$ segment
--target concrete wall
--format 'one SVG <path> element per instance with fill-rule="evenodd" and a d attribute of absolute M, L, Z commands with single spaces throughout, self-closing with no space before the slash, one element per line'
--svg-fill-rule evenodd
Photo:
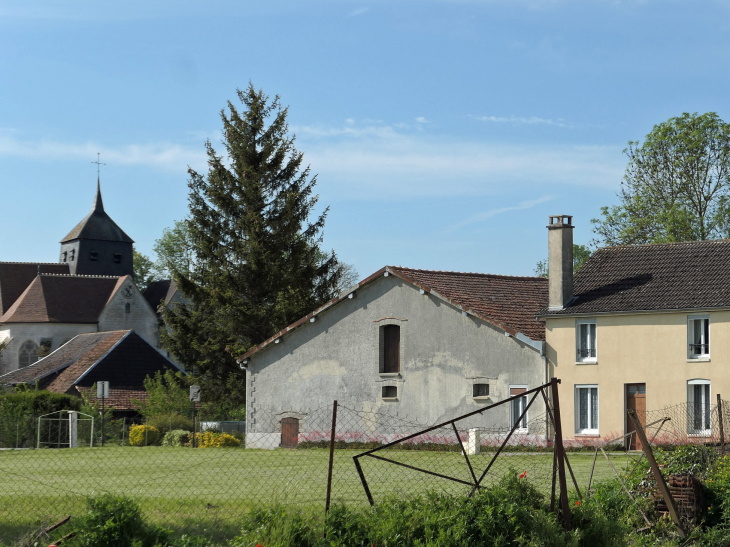
<path fill-rule="evenodd" d="M 547 354 L 553 374 L 563 381 L 559 388 L 564 436 L 568 437 L 575 433 L 575 386 L 582 384 L 597 384 L 599 392 L 599 437 L 605 437 L 623 434 L 626 430 L 625 384 L 646 383 L 646 410 L 658 410 L 665 407 L 687 402 L 687 381 L 697 379 L 711 380 L 711 400 L 715 402 L 717 393 L 730 398 L 730 311 L 707 312 L 710 318 L 710 360 L 688 360 L 688 315 L 703 314 L 702 310 L 690 313 L 660 313 L 602 316 L 596 316 L 596 364 L 576 363 L 576 318 L 550 318 L 546 320 Z"/>
<path fill-rule="evenodd" d="M 247 447 L 278 443 L 281 419 L 288 416 L 304 419 L 299 429 L 330 428 L 327 424 L 306 423 L 306 415 L 313 416 L 315 408 L 331 407 L 333 400 L 358 411 L 393 414 L 425 424 L 433 424 L 508 398 L 510 385 L 525 385 L 532 389 L 545 382 L 544 361 L 537 350 L 505 334 L 502 330 L 471 316 L 463 316 L 460 310 L 431 295 L 421 295 L 418 289 L 392 275 L 377 280 L 359 290 L 354 298 L 342 301 L 318 316 L 316 322 L 307 324 L 283 336 L 279 344 L 272 344 L 249 359 L 247 381 Z M 379 374 L 379 327 L 391 324 L 400 325 L 401 370 L 398 375 Z M 476 419 L 480 427 L 507 426 L 509 419 L 509 405 L 504 405 Z M 473 382 L 490 384 L 490 397 L 480 400 L 473 399 Z M 381 395 L 382 385 L 398 386 L 398 400 L 384 400 Z M 544 413 L 544 405 L 540 399 L 530 410 L 530 419 Z"/>

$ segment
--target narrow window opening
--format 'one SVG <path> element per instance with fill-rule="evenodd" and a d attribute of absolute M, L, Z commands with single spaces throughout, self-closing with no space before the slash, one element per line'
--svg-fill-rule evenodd
<path fill-rule="evenodd" d="M 75 249 L 73 249 L 69 251 L 69 259 L 70 261 L 74 261 L 75 257 Z"/>
<path fill-rule="evenodd" d="M 380 328 L 381 365 L 380 370 L 381 373 L 396 373 L 400 372 L 400 326 L 396 325 L 386 325 Z"/>
<path fill-rule="evenodd" d="M 125 306 L 125 313 L 129 314 L 131 311 L 131 307 L 130 303 L 126 303 Z"/>
<path fill-rule="evenodd" d="M 383 399 L 392 398 L 397 398 L 397 386 L 383 386 L 382 389 L 382 397 Z"/>
<path fill-rule="evenodd" d="M 19 353 L 19 364 L 20 368 L 26 367 L 34 363 L 38 360 L 38 345 L 32 340 L 26 340 L 21 346 Z"/>
<path fill-rule="evenodd" d="M 122 254 L 120 253 L 114 253 L 113 260 L 114 263 L 121 263 L 122 261 Z"/>
<path fill-rule="evenodd" d="M 511 426 L 516 428 L 516 432 L 525 433 L 528 429 L 528 421 L 527 412 L 525 412 L 527 405 L 527 396 L 521 396 L 511 401 Z M 525 387 L 510 387 L 510 397 L 518 396 L 526 392 L 527 388 Z"/>
<path fill-rule="evenodd" d="M 98 251 L 96 250 L 91 250 L 90 253 L 90 260 L 94 261 L 98 260 Z"/>
<path fill-rule="evenodd" d="M 62 255 L 62 262 L 66 263 L 67 261 L 67 252 L 63 252 Z"/>

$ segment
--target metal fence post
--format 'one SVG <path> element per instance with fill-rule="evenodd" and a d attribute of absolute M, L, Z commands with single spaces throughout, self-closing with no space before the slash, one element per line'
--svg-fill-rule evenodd
<path fill-rule="evenodd" d="M 564 450 L 559 400 L 558 387 L 560 380 L 556 378 L 551 378 L 551 395 L 553 399 L 553 410 L 555 433 L 555 440 L 554 449 L 557 453 L 558 476 L 560 488 L 560 503 L 563 525 L 566 530 L 571 530 L 572 526 L 567 487 L 565 468 L 565 454 Z"/>
<path fill-rule="evenodd" d="M 676 507 L 675 502 L 671 494 L 655 459 L 639 418 L 633 409 L 628 409 L 628 416 L 634 421 L 636 433 L 641 443 L 644 452 L 646 456 L 660 492 L 664 499 L 671 516 L 681 537 L 686 537 L 685 531 L 681 523 Z"/>
<path fill-rule="evenodd" d="M 333 464 L 335 444 L 338 402 L 336 399 L 333 404 L 332 424 L 331 429 L 330 449 L 328 471 L 326 498 L 326 512 L 328 512 L 330 507 L 332 478 L 333 472 Z"/>
<path fill-rule="evenodd" d="M 722 401 L 721 396 L 718 392 L 717 397 L 717 406 L 718 416 L 719 430 L 720 440 L 721 456 L 725 454 L 724 426 L 723 422 L 724 418 Z"/>

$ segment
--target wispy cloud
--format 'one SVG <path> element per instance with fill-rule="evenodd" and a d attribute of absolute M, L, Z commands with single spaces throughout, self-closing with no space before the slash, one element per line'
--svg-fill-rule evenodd
<path fill-rule="evenodd" d="M 206 156 L 202 147 L 190 148 L 181 145 L 168 143 L 133 144 L 114 147 L 91 142 L 83 143 L 67 143 L 48 140 L 34 141 L 23 141 L 6 134 L 0 134 L 0 156 L 11 156 L 43 161 L 47 160 L 58 161 L 85 159 L 93 160 L 99 151 L 102 155 L 102 161 L 127 165 L 143 165 L 168 171 L 184 172 L 189 165 L 197 169 L 206 168 Z"/>
<path fill-rule="evenodd" d="M 428 123 L 428 121 L 425 117 L 421 116 L 416 118 L 415 117 L 415 121 L 420 124 Z"/>
<path fill-rule="evenodd" d="M 513 116 L 509 117 L 487 116 L 471 116 L 476 120 L 480 121 L 500 123 L 531 124 L 543 124 L 563 127 L 567 125 L 563 119 L 559 119 L 555 120 L 537 117 L 517 117 Z"/>
<path fill-rule="evenodd" d="M 481 222 L 500 214 L 512 211 L 529 209 L 553 199 L 552 196 L 543 196 L 543 197 L 535 199 L 523 201 L 515 205 L 490 210 L 470 216 L 462 221 L 451 226 L 446 229 L 447 232 L 453 232 L 465 226 Z"/>
<path fill-rule="evenodd" d="M 345 17 L 346 18 L 351 18 L 359 16 L 364 14 L 368 12 L 370 9 L 369 7 L 363 7 L 354 10 L 348 13 Z"/>

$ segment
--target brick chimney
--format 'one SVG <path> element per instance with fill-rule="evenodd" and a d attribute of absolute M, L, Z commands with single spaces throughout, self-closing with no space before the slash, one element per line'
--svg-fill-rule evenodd
<path fill-rule="evenodd" d="M 573 295 L 573 233 L 572 216 L 564 215 L 549 216 L 548 234 L 549 252 L 548 262 L 549 274 L 549 309 L 554 311 L 563 309 Z"/>

